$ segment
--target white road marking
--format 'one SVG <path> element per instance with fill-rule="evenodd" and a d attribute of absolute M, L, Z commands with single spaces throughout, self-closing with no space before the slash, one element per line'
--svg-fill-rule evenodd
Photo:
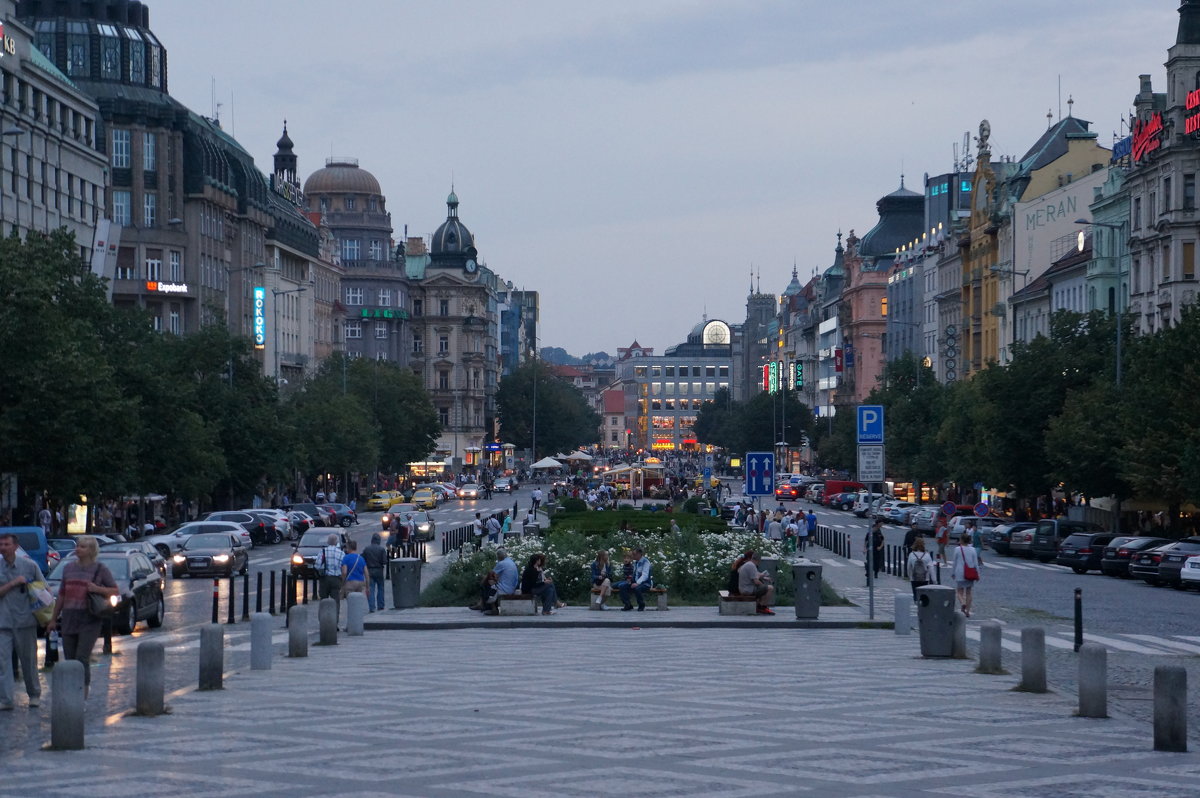
<path fill-rule="evenodd" d="M 1148 635 L 1136 634 L 1127 634 L 1126 636 L 1152 643 L 1157 645 L 1175 649 L 1192 654 L 1200 654 L 1200 646 L 1181 642 L 1165 638 Z"/>
<path fill-rule="evenodd" d="M 1002 648 L 1010 651 L 1019 652 L 1021 648 L 1020 644 L 1006 638 L 1002 634 L 1001 641 Z M 977 628 L 967 628 L 967 637 L 977 642 L 981 640 L 981 633 Z"/>
<path fill-rule="evenodd" d="M 1114 638 L 1085 633 L 1084 638 L 1085 642 L 1098 642 L 1104 645 L 1120 650 L 1129 651 L 1135 653 L 1153 654 L 1174 653 L 1172 652 L 1165 652 L 1160 648 L 1154 648 L 1119 640 Z"/>
<path fill-rule="evenodd" d="M 833 567 L 845 567 L 846 563 L 831 559 L 821 559 L 820 562 L 826 565 Z"/>

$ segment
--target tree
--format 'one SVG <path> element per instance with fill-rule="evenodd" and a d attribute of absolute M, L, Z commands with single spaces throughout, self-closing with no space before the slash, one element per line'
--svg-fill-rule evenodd
<path fill-rule="evenodd" d="M 497 394 L 497 400 L 501 437 L 519 448 L 531 448 L 533 443 L 534 399 L 536 385 L 536 423 L 537 451 L 533 452 L 534 460 L 538 459 L 539 452 L 564 451 L 596 441 L 601 419 L 578 389 L 550 374 L 545 364 L 530 361 L 502 379 Z"/>
<path fill-rule="evenodd" d="M 737 451 L 736 426 L 737 413 L 741 408 L 741 403 L 733 403 L 730 388 L 721 388 L 716 391 L 713 399 L 703 402 L 697 415 L 693 430 L 699 442 L 719 447 L 732 452 Z"/>

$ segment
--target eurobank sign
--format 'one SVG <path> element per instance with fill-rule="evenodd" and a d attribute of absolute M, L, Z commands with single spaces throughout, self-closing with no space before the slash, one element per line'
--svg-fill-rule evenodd
<path fill-rule="evenodd" d="M 265 287 L 253 287 L 253 326 L 254 348 L 260 350 L 265 348 Z"/>

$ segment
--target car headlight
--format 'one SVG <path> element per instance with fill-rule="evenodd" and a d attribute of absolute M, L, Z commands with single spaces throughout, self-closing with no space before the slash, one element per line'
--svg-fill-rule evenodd
<path fill-rule="evenodd" d="M 424 532 L 428 531 L 430 528 L 430 523 L 423 523 L 418 525 L 418 530 Z"/>
<path fill-rule="evenodd" d="M 298 553 L 297 553 L 292 556 L 291 560 L 292 564 L 297 565 L 303 565 L 304 561 L 303 557 Z"/>
<path fill-rule="evenodd" d="M 175 554 L 172 559 L 175 563 L 180 564 L 184 563 L 186 559 L 185 555 L 179 554 Z"/>
<path fill-rule="evenodd" d="M 389 524 L 390 520 L 390 516 L 385 513 L 381 518 L 381 524 L 385 525 Z"/>
<path fill-rule="evenodd" d="M 118 606 L 121 600 L 121 598 L 118 594 L 114 594 L 109 597 L 109 603 L 114 607 Z"/>
<path fill-rule="evenodd" d="M 228 562 L 231 556 L 227 554 L 219 554 L 213 557 L 214 562 L 223 563 Z"/>

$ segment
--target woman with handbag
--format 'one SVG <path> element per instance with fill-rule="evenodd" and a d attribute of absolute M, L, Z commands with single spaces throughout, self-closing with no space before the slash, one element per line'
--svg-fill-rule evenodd
<path fill-rule="evenodd" d="M 102 630 L 103 620 L 111 614 L 109 598 L 119 592 L 113 575 L 104 564 L 97 562 L 99 547 L 95 537 L 81 534 L 76 541 L 75 560 L 64 565 L 61 585 L 47 629 L 47 634 L 59 627 L 65 659 L 76 659 L 84 665 L 86 699 L 90 685 L 90 659 L 93 647 Z"/>
<path fill-rule="evenodd" d="M 600 590 L 593 599 L 599 610 L 606 610 L 605 602 L 612 591 L 612 571 L 609 559 L 609 553 L 605 550 L 598 550 L 591 566 L 592 585 Z"/>
<path fill-rule="evenodd" d="M 957 597 L 965 616 L 969 618 L 973 595 L 973 586 L 980 578 L 980 559 L 978 553 L 972 545 L 970 533 L 964 533 L 961 538 L 954 559 L 953 577 L 955 581 Z"/>

